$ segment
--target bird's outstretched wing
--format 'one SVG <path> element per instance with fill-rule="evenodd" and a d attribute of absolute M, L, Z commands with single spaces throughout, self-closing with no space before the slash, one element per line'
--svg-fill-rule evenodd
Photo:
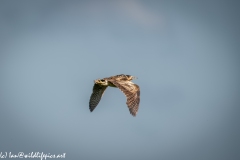
<path fill-rule="evenodd" d="M 126 103 L 129 109 L 130 113 L 134 116 L 136 116 L 139 107 L 140 99 L 140 90 L 139 86 L 130 81 L 120 81 L 112 79 L 106 79 L 112 83 L 122 91 L 125 95 L 127 99 L 127 101 Z"/>
<path fill-rule="evenodd" d="M 99 84 L 94 84 L 93 89 L 93 93 L 91 95 L 89 103 L 89 108 L 91 112 L 94 110 L 100 101 L 103 94 L 107 87 L 108 86 L 97 85 Z"/>

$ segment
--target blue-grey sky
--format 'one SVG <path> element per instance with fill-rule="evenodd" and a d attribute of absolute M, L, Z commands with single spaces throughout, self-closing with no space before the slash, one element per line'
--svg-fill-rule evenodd
<path fill-rule="evenodd" d="M 30 1 L 25 0 L 15 1 L 1 0 L 0 5 L 0 116 L 0 152 L 26 153 L 33 152 L 41 152 L 55 154 L 66 153 L 66 159 L 71 160 L 79 159 L 84 160 L 135 160 L 236 160 L 240 159 L 240 131 L 239 124 L 240 90 L 239 21 L 239 2 L 232 0 L 218 0 L 180 1 L 176 0 L 150 1 L 125 0 L 121 1 Z M 120 90 L 113 88 L 108 88 L 96 109 L 91 114 L 88 106 L 94 79 L 106 77 L 122 73 L 137 76 L 138 80 L 133 80 L 141 87 L 141 100 L 139 112 L 137 117 L 132 117 L 127 109 L 125 97 Z"/>

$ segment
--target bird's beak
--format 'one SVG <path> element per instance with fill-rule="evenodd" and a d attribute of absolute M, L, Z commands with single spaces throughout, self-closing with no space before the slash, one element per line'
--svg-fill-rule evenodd
<path fill-rule="evenodd" d="M 133 79 L 138 79 L 138 77 L 133 76 Z"/>

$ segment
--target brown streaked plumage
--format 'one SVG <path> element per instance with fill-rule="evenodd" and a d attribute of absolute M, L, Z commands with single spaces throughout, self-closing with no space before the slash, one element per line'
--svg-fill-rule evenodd
<path fill-rule="evenodd" d="M 102 96 L 104 92 L 108 86 L 112 87 L 116 87 L 120 89 L 125 95 L 127 99 L 127 101 L 126 103 L 129 109 L 130 113 L 135 117 L 138 111 L 140 100 L 140 89 L 138 85 L 137 85 L 130 81 L 136 78 L 136 77 L 129 75 L 120 74 L 120 75 L 113 76 L 101 79 L 98 79 L 94 81 L 93 93 L 92 94 L 90 98 L 89 104 L 89 108 L 91 112 L 94 110 L 100 101 Z"/>

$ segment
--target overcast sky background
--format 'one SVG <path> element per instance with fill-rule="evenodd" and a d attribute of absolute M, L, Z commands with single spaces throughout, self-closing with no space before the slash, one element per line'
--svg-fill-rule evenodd
<path fill-rule="evenodd" d="M 66 159 L 74 160 L 130 160 L 134 159 L 147 160 L 240 160 L 240 130 L 239 126 L 240 100 L 240 74 L 239 37 L 240 19 L 239 2 L 232 0 L 205 0 L 193 1 L 189 0 L 135 1 L 65 1 L 58 0 L 46 1 L 15 1 L 1 0 L 0 5 L 0 126 L 0 152 L 41 152 L 55 154 L 66 153 Z M 133 80 L 141 87 L 141 98 L 140 107 L 137 117 L 132 117 L 127 109 L 125 97 L 120 90 L 113 88 L 108 88 L 97 108 L 91 114 L 88 106 L 94 79 L 106 77 L 122 73 L 137 76 L 138 80 Z"/>

